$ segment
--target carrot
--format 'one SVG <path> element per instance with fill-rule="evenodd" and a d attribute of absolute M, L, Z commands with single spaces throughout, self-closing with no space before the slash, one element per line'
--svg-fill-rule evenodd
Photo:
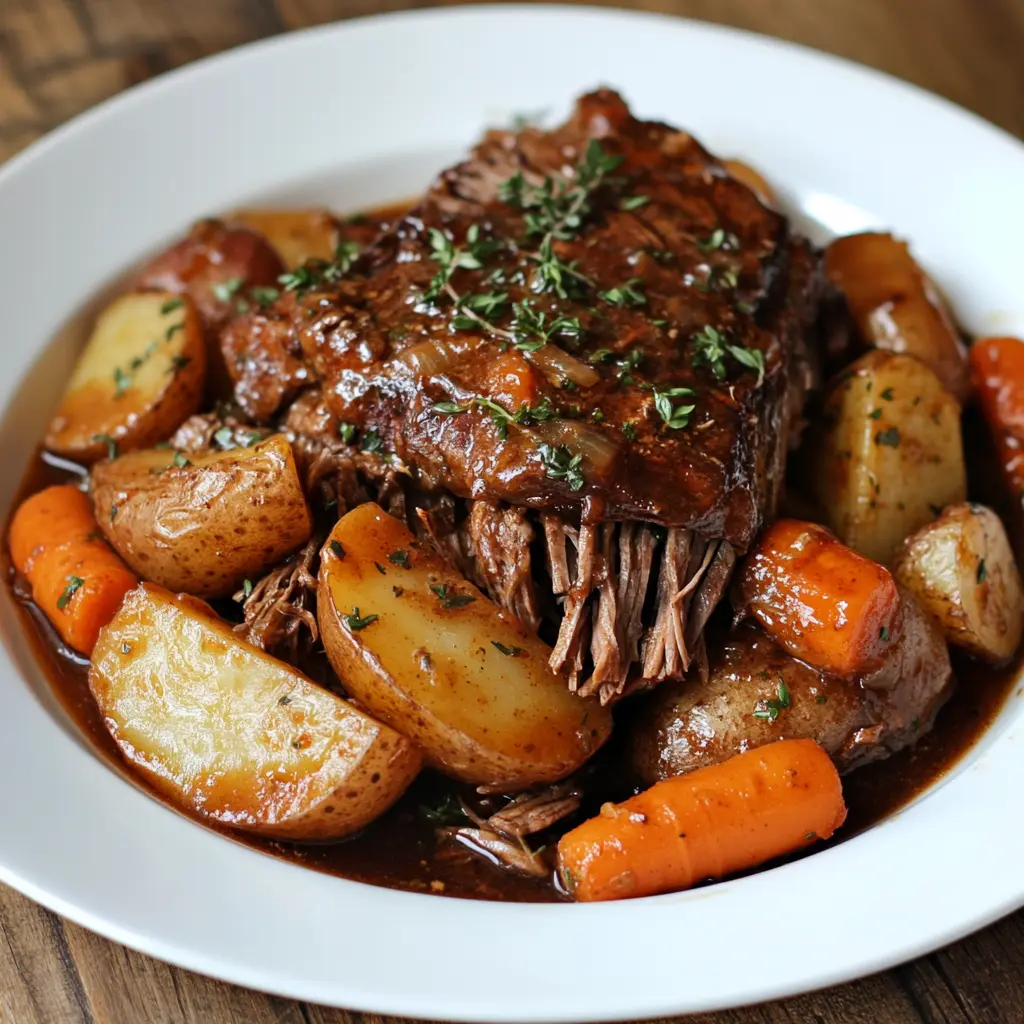
<path fill-rule="evenodd" d="M 978 340 L 972 347 L 969 356 L 973 379 L 988 424 L 998 450 L 1005 480 L 1016 497 L 1024 496 L 1024 341 L 1010 337 L 993 337 Z"/>
<path fill-rule="evenodd" d="M 71 484 L 48 488 L 28 498 L 18 509 L 11 523 L 9 541 L 12 563 L 31 583 L 33 599 L 69 646 L 85 654 L 91 654 L 101 627 L 112 619 L 124 595 L 139 582 L 112 550 L 100 534 L 87 496 Z"/>
<path fill-rule="evenodd" d="M 897 586 L 889 570 L 850 549 L 823 526 L 794 520 L 779 520 L 763 534 L 739 575 L 737 587 L 740 608 L 754 616 L 769 635 L 792 654 L 816 668 L 847 677 L 866 673 L 879 667 L 902 631 L 902 608 Z"/>
<path fill-rule="evenodd" d="M 839 776 L 826 752 L 812 740 L 779 740 L 724 761 L 660 783 L 621 804 L 604 804 L 600 813 L 564 836 L 558 844 L 558 863 L 562 879 L 578 901 L 596 901 L 648 895 L 688 888 L 699 882 L 749 868 L 832 835 L 847 817 Z"/>
<path fill-rule="evenodd" d="M 538 388 L 537 374 L 520 352 L 510 350 L 493 358 L 487 377 L 487 393 L 491 400 L 498 402 L 515 414 L 523 405 L 530 406 L 534 403 Z"/>

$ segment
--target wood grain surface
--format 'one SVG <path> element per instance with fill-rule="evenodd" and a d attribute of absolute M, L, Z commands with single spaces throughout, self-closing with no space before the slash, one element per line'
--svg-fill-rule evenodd
<path fill-rule="evenodd" d="M 412 0 L 0 0 L 0 161 L 71 116 L 133 84 L 200 57 L 268 35 L 328 21 L 427 4 Z M 1024 0 L 643 0 L 621 4 L 725 23 L 789 39 L 875 66 L 946 96 L 1021 137 L 1024 130 Z M 5 1024 L 339 1024 L 383 1019 L 268 997 L 179 970 L 109 942 L 40 908 L 16 892 L 0 886 L 0 1023 Z M 886 1024 L 905 1022 L 1000 1024 L 1024 1021 L 1024 910 L 965 941 L 900 968 L 844 986 L 779 1003 L 688 1019 L 703 1024 Z M 830 920 L 824 909 L 823 927 L 842 928 L 842 922 Z M 886 907 L 878 906 L 879 929 L 885 929 Z M 785 955 L 766 944 L 766 956 Z"/>

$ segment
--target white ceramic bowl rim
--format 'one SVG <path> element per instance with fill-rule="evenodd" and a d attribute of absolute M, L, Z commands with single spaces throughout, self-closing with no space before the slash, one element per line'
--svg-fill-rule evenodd
<path fill-rule="evenodd" d="M 1024 146 L 968 113 L 885 76 L 787 44 L 670 18 L 595 9 L 503 6 L 396 14 L 293 34 L 200 62 L 110 101 L 42 140 L 0 170 L 0 285 L 6 325 L 0 386 L 6 508 L 71 362 L 71 350 L 43 349 L 66 316 L 118 272 L 202 214 L 265 195 L 310 195 L 316 183 L 342 175 L 353 207 L 425 184 L 424 171 L 468 145 L 493 112 L 567 106 L 572 96 L 603 81 L 620 87 L 639 112 L 690 127 L 715 150 L 746 154 L 777 183 L 794 209 L 836 231 L 893 224 L 915 243 L 971 330 L 1023 329 L 1017 238 L 1024 236 Z M 522 1021 L 636 1018 L 738 1005 L 838 982 L 921 953 L 1009 912 L 1024 902 L 1021 816 L 1014 814 L 1024 767 L 1017 699 L 960 769 L 907 809 L 861 837 L 794 864 L 686 894 L 600 906 L 509 905 L 440 899 L 346 882 L 253 852 L 179 817 L 128 784 L 93 755 L 48 697 L 5 591 L 2 608 L 0 749 L 7 751 L 8 781 L 0 790 L 0 879 L 96 932 L 167 961 L 254 988 L 374 1012 L 464 1020 Z"/>

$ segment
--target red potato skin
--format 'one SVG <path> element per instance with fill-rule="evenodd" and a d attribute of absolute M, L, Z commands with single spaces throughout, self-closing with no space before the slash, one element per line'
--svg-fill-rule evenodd
<path fill-rule="evenodd" d="M 194 226 L 188 236 L 158 255 L 140 273 L 135 286 L 141 290 L 160 290 L 189 295 L 203 320 L 207 342 L 208 370 L 208 395 L 213 398 L 225 398 L 231 396 L 232 389 L 219 342 L 219 331 L 238 313 L 237 304 L 252 286 L 275 286 L 285 269 L 277 253 L 263 237 L 250 229 L 239 226 L 227 226 L 218 220 L 203 220 Z M 242 281 L 241 285 L 228 301 L 218 297 L 213 289 L 235 279 Z"/>
<path fill-rule="evenodd" d="M 813 523 L 783 519 L 772 525 L 762 536 L 737 577 L 734 602 L 740 615 L 752 614 L 771 638 L 796 657 L 815 667 L 845 678 L 879 669 L 902 632 L 902 607 L 896 583 L 890 571 L 847 547 L 828 529 Z"/>

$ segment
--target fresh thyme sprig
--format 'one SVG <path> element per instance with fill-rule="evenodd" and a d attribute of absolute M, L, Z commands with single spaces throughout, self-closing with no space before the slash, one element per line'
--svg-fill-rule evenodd
<path fill-rule="evenodd" d="M 451 401 L 438 402 L 431 406 L 431 412 L 439 415 L 454 416 L 468 412 L 470 408 L 477 407 L 485 409 L 495 424 L 499 437 L 503 440 L 507 439 L 508 428 L 510 424 L 525 425 L 548 420 L 556 416 L 548 398 L 544 397 L 539 403 L 533 406 L 524 404 L 514 413 L 510 413 L 503 405 L 483 396 L 474 396 L 464 405 Z"/>
<path fill-rule="evenodd" d="M 717 380 L 724 380 L 727 375 L 725 360 L 727 354 L 746 368 L 757 372 L 759 385 L 763 379 L 765 370 L 764 355 L 760 350 L 751 349 L 729 343 L 724 333 L 707 324 L 699 330 L 691 339 L 694 350 L 693 366 L 706 365 Z"/>

